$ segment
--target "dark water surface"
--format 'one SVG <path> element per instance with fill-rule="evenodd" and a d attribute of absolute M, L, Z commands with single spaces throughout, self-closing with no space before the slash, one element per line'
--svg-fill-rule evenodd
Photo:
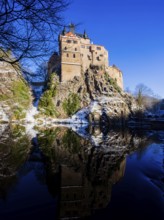
<path fill-rule="evenodd" d="M 0 137 L 0 220 L 8 220 L 45 219 L 49 220 L 54 219 L 133 219 L 155 219 L 159 220 L 164 219 L 164 132 L 160 131 L 145 131 L 143 132 L 110 130 L 103 132 L 97 127 L 85 130 L 81 129 L 78 130 L 78 135 L 70 129 L 60 127 L 42 131 L 39 131 L 37 136 L 32 138 L 27 135 L 24 129 L 19 127 L 15 127 L 2 131 Z"/>

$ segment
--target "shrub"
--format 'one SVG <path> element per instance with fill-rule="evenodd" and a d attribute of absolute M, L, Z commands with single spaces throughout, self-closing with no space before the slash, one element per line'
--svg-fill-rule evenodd
<path fill-rule="evenodd" d="M 105 72 L 104 76 L 105 80 L 111 84 L 120 94 L 121 90 L 117 83 L 117 81 L 109 76 L 108 73 Z"/>
<path fill-rule="evenodd" d="M 54 75 L 53 73 L 50 77 L 47 87 L 47 91 L 45 91 L 41 98 L 39 102 L 38 108 L 41 112 L 42 113 L 48 116 L 56 116 L 57 118 L 58 114 L 56 110 L 55 107 L 55 106 L 53 102 L 53 97 L 55 97 L 57 92 L 57 85 L 55 81 L 54 80 Z"/>
<path fill-rule="evenodd" d="M 68 97 L 68 98 L 65 99 L 63 103 L 63 109 L 65 113 L 69 116 L 73 115 L 80 107 L 80 100 L 78 95 L 74 93 L 70 93 Z"/>

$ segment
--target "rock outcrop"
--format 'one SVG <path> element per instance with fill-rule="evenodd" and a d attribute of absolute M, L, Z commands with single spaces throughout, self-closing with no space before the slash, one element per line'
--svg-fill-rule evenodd
<path fill-rule="evenodd" d="M 23 78 L 21 74 L 20 68 L 16 65 L 14 66 L 9 63 L 1 61 L 0 62 L 0 122 L 5 121 L 19 120 L 20 119 L 25 118 L 26 112 L 30 105 L 32 100 L 31 95 L 30 89 L 27 84 Z"/>
<path fill-rule="evenodd" d="M 63 83 L 59 81 L 59 77 L 57 75 L 51 76 L 51 81 L 46 92 L 42 95 L 41 101 L 39 105 L 40 110 L 50 116 L 54 115 L 48 111 L 50 107 L 48 103 L 42 102 L 46 97 L 51 98 L 52 103 L 51 108 L 55 109 L 54 117 L 61 118 L 65 118 L 72 115 L 81 109 L 87 109 L 87 117 L 90 122 L 98 123 L 103 121 L 108 122 L 115 121 L 119 122 L 125 120 L 131 115 L 137 111 L 137 106 L 134 98 L 120 89 L 115 80 L 114 80 L 107 74 L 96 66 L 95 67 L 91 66 L 93 67 L 89 69 L 79 77 L 80 76 L 75 76 L 74 79 Z M 51 94 L 47 95 L 51 90 Z"/>

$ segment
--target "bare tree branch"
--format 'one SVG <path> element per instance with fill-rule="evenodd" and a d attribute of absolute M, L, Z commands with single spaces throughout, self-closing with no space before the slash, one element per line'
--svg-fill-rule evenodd
<path fill-rule="evenodd" d="M 55 45 L 58 34 L 61 29 L 64 25 L 62 13 L 65 11 L 69 4 L 70 0 L 1 0 L 0 3 L 0 60 L 3 61 L 10 62 L 11 64 L 20 61 L 24 62 L 30 59 L 35 61 L 37 57 L 37 63 L 39 58 L 45 58 L 53 52 L 56 45 Z M 8 53 L 4 52 L 10 50 L 12 51 L 14 55 L 12 59 L 8 57 Z"/>

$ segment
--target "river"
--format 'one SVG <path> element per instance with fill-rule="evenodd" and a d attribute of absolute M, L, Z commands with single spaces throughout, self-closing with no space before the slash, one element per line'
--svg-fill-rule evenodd
<path fill-rule="evenodd" d="M 16 220 L 37 219 L 41 220 L 68 219 L 109 219 L 113 220 L 118 219 L 155 219 L 160 220 L 164 219 L 164 131 L 146 131 L 103 129 L 98 127 L 78 128 L 75 133 L 72 128 L 61 127 L 56 127 L 49 129 L 37 128 L 36 136 L 31 137 L 22 126 L 13 126 L 12 128 L 7 127 L 1 131 L 0 142 L 0 220 Z"/>

